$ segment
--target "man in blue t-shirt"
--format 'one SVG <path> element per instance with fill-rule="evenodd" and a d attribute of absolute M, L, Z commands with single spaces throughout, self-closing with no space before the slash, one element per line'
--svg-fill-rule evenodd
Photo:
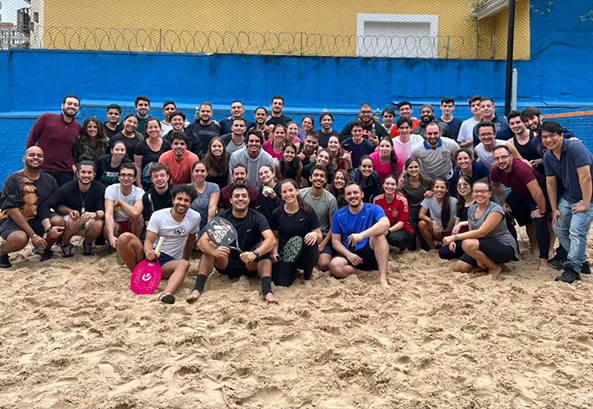
<path fill-rule="evenodd" d="M 583 264 L 586 260 L 587 237 L 593 218 L 593 207 L 591 203 L 593 188 L 592 177 L 593 157 L 589 151 L 582 143 L 564 139 L 562 126 L 556 122 L 551 121 L 541 124 L 541 136 L 544 146 L 548 149 L 544 155 L 544 165 L 546 177 L 546 182 L 553 219 L 553 228 L 562 246 L 569 250 L 563 274 L 555 280 L 570 283 L 579 280 Z M 563 183 L 565 191 L 558 201 L 557 192 L 558 178 Z"/>
<path fill-rule="evenodd" d="M 356 182 L 349 182 L 345 188 L 345 196 L 348 206 L 342 208 L 335 212 L 332 227 L 332 245 L 337 255 L 329 264 L 329 270 L 331 275 L 337 278 L 344 278 L 353 274 L 357 274 L 362 270 L 366 271 L 378 269 L 380 274 L 380 283 L 385 287 L 389 286 L 387 278 L 387 269 L 389 250 L 386 234 L 390 226 L 389 220 L 386 216 L 382 208 L 377 205 L 363 202 L 363 193 L 361 187 Z"/>

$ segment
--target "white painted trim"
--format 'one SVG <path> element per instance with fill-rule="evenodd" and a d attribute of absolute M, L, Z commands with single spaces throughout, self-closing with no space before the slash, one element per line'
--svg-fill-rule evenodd
<path fill-rule="evenodd" d="M 439 19 L 438 15 L 405 14 L 390 14 L 368 13 L 357 13 L 357 56 L 361 56 L 358 45 L 358 38 L 364 36 L 364 28 L 365 22 L 376 22 L 399 23 L 429 23 L 430 31 L 430 37 L 434 38 L 435 46 L 429 58 L 438 58 L 438 31 Z"/>

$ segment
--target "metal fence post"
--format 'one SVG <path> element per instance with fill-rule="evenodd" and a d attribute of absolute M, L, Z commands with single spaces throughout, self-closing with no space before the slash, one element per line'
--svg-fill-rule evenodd
<path fill-rule="evenodd" d="M 445 58 L 447 59 L 449 58 L 450 50 L 450 36 L 447 36 L 446 53 L 446 54 Z"/>

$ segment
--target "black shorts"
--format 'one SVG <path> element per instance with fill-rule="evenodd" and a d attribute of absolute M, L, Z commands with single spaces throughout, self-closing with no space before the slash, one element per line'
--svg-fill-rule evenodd
<path fill-rule="evenodd" d="M 258 275 L 257 270 L 253 271 L 249 271 L 245 263 L 240 259 L 238 254 L 232 251 L 229 256 L 227 266 L 224 270 L 217 268 L 216 269 L 220 274 L 228 276 L 230 278 L 238 278 L 242 276 L 253 277 Z M 268 259 L 271 259 L 271 255 L 269 253 L 258 258 L 257 262 Z"/>
<path fill-rule="evenodd" d="M 531 212 L 537 208 L 537 204 L 535 202 L 531 197 L 527 199 L 522 198 L 513 192 L 511 192 L 506 199 L 507 203 L 511 208 L 513 218 L 517 221 L 518 225 L 522 227 L 530 224 L 533 220 L 531 217 Z M 547 196 L 546 197 L 546 215 L 551 207 L 549 204 Z"/>
<path fill-rule="evenodd" d="M 479 243 L 479 250 L 481 251 L 496 264 L 501 264 L 513 261 L 517 261 L 513 247 L 508 245 L 504 245 L 495 239 L 477 239 Z M 465 253 L 458 259 L 477 268 L 478 265 L 477 261 L 472 257 Z"/>
<path fill-rule="evenodd" d="M 0 236 L 5 240 L 7 240 L 9 235 L 14 232 L 18 231 L 22 231 L 11 218 L 9 218 L 0 223 Z M 43 237 L 45 233 L 45 230 L 41 223 L 42 218 L 38 216 L 35 218 L 28 221 L 29 225 L 38 236 Z M 56 213 L 50 213 L 50 219 L 57 215 Z"/>
<path fill-rule="evenodd" d="M 353 252 L 358 256 L 363 259 L 363 262 L 357 266 L 352 265 L 348 260 L 348 264 L 359 270 L 368 271 L 374 270 L 378 270 L 378 266 L 374 251 L 370 245 L 370 238 L 366 245 L 361 249 Z M 347 258 L 341 254 L 337 254 L 338 257 Z"/>

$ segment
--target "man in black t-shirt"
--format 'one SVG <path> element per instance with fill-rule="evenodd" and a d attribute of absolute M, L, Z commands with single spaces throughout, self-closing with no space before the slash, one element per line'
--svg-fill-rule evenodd
<path fill-rule="evenodd" d="M 276 125 L 280 124 L 285 125 L 292 120 L 291 118 L 282 114 L 284 106 L 284 98 L 281 96 L 273 96 L 272 100 L 270 105 L 272 109 L 271 115 L 266 119 L 266 125 Z M 272 134 L 272 130 L 270 130 L 269 133 Z"/>
<path fill-rule="evenodd" d="M 373 114 L 372 106 L 366 103 L 361 105 L 358 118 L 344 127 L 340 134 L 341 142 L 347 138 L 352 137 L 352 129 L 356 124 L 360 124 L 362 128 L 364 138 L 373 144 L 373 146 L 378 146 L 380 141 L 383 137 L 388 136 L 387 132 L 379 122 L 374 119 Z"/>
<path fill-rule="evenodd" d="M 208 149 L 210 141 L 215 137 L 221 135 L 221 126 L 211 119 L 214 113 L 211 103 L 203 102 L 199 107 L 199 111 L 196 115 L 196 119 L 194 123 L 188 126 L 197 136 L 200 141 L 201 151 L 197 155 L 201 158 L 204 156 Z"/>
<path fill-rule="evenodd" d="M 315 153 L 319 146 L 319 134 L 315 131 L 309 131 L 306 136 L 304 142 L 301 147 L 301 151 L 297 156 L 303 165 L 303 167 L 306 166 L 310 163 L 315 161 Z"/>
<path fill-rule="evenodd" d="M 44 158 L 43 150 L 37 146 L 32 146 L 26 150 L 24 158 L 24 169 L 9 176 L 4 183 L 0 200 L 0 235 L 3 239 L 0 249 L 0 268 L 11 268 L 8 253 L 19 251 L 24 248 L 30 240 L 35 247 L 45 249 L 40 261 L 51 258 L 51 247 L 63 233 L 65 223 L 63 218 L 52 213 L 46 201 L 58 188 L 56 180 L 45 172 L 40 171 Z"/>
<path fill-rule="evenodd" d="M 230 110 L 231 115 L 220 122 L 220 135 L 223 135 L 231 133 L 232 129 L 233 120 L 237 118 L 244 118 L 245 114 L 245 109 L 243 103 L 240 101 L 236 100 L 232 102 Z M 256 125 L 256 123 L 250 120 L 246 120 L 246 130 Z"/>
<path fill-rule="evenodd" d="M 271 289 L 272 262 L 270 253 L 276 244 L 276 239 L 266 219 L 258 212 L 249 208 L 249 192 L 245 185 L 234 185 L 231 189 L 231 202 L 232 208 L 221 213 L 220 217 L 226 219 L 236 228 L 238 235 L 238 248 L 242 249 L 242 252 L 232 250 L 228 247 L 217 246 L 209 238 L 205 232 L 199 240 L 198 245 L 202 252 L 196 282 L 193 291 L 188 295 L 187 302 L 195 302 L 203 292 L 206 280 L 215 267 L 220 274 L 226 275 L 230 278 L 237 278 L 243 275 L 250 276 L 260 275 L 263 295 L 267 302 L 276 303 L 277 299 Z"/>
<path fill-rule="evenodd" d="M 166 165 L 162 163 L 152 163 L 149 167 L 149 174 L 153 185 L 144 194 L 142 199 L 143 205 L 143 216 L 145 223 L 145 227 L 147 227 L 151 217 L 154 212 L 161 209 L 173 207 L 173 202 L 171 194 L 171 187 L 169 183 L 170 173 Z"/>
<path fill-rule="evenodd" d="M 72 237 L 76 235 L 84 237 L 83 246 L 83 255 L 92 255 L 92 243 L 103 233 L 104 219 L 104 202 L 105 186 L 94 180 L 96 171 L 94 161 L 81 161 L 77 166 L 76 179 L 61 186 L 48 200 L 48 206 L 54 209 L 63 216 L 66 223 L 66 228 L 63 232 L 61 250 L 64 258 L 73 257 L 73 246 L 70 242 Z"/>

